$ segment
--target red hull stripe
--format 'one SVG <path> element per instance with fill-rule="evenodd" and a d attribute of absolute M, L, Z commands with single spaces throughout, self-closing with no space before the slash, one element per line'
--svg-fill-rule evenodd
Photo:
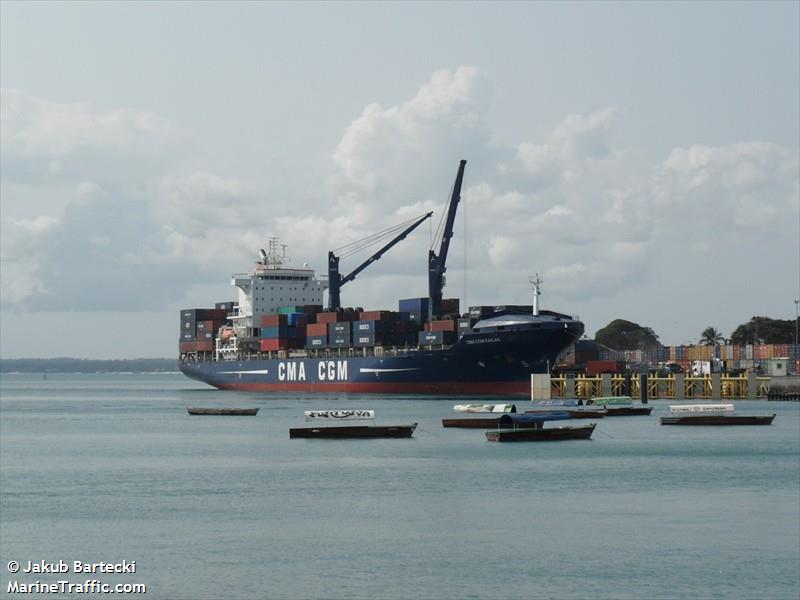
<path fill-rule="evenodd" d="M 489 395 L 530 396 L 530 384 L 526 382 L 438 382 L 424 383 L 336 382 L 314 383 L 291 382 L 279 383 L 236 383 L 221 384 L 216 387 L 223 389 L 249 391 L 270 391 L 364 393 L 428 394 L 433 395 L 477 395 L 484 396 Z"/>

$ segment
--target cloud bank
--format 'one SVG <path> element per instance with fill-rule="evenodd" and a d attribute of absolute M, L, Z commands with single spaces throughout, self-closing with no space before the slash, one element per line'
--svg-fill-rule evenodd
<path fill-rule="evenodd" d="M 233 271 L 246 270 L 269 235 L 278 233 L 296 257 L 321 268 L 328 250 L 430 209 L 440 214 L 461 157 L 469 160 L 450 263 L 448 295 L 463 296 L 464 264 L 468 265 L 467 292 L 469 303 L 518 302 L 528 299 L 527 277 L 538 271 L 543 277 L 550 307 L 563 303 L 598 320 L 595 329 L 625 312 L 625 296 L 638 289 L 661 295 L 679 268 L 701 260 L 712 266 L 695 286 L 701 293 L 728 286 L 743 266 L 796 252 L 798 233 L 798 150 L 759 140 L 714 147 L 692 139 L 654 164 L 643 163 L 635 145 L 621 148 L 612 133 L 625 116 L 620 108 L 606 105 L 585 114 L 565 114 L 542 139 L 530 139 L 522 130 L 515 146 L 496 144 L 488 117 L 493 97 L 492 81 L 477 67 L 436 71 L 411 98 L 391 106 L 369 104 L 348 126 L 330 158 L 328 179 L 319 198 L 319 182 L 304 182 L 295 195 L 272 202 L 273 193 L 229 173 L 217 173 L 193 150 L 197 141 L 156 114 L 119 107 L 109 110 L 36 98 L 20 90 L 2 90 L 2 307 L 40 311 L 157 310 L 183 300 L 190 285 L 219 283 Z M 356 304 L 392 308 L 397 297 L 426 293 L 425 260 L 428 233 L 423 228 L 342 292 Z M 742 320 L 750 317 L 752 298 L 742 297 Z M 620 313 L 592 314 L 594 304 L 607 313 L 616 303 Z"/>

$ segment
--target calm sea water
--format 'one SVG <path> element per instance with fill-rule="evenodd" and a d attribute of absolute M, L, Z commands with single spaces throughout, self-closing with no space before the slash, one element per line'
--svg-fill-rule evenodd
<path fill-rule="evenodd" d="M 795 598 L 800 595 L 800 406 L 796 403 L 738 402 L 739 412 L 778 413 L 772 427 L 699 428 L 661 427 L 657 419 L 668 403 L 655 401 L 653 416 L 600 419 L 592 441 L 506 444 L 487 443 L 480 430 L 442 430 L 441 418 L 451 416 L 454 399 L 403 399 L 381 396 L 283 396 L 215 391 L 175 374 L 150 375 L 3 375 L 0 385 L 0 595 L 6 595 L 8 581 L 85 581 L 85 575 L 9 575 L 7 561 L 137 561 L 136 574 L 90 576 L 106 582 L 145 583 L 148 598 Z M 420 422 L 414 438 L 407 440 L 288 440 L 288 427 L 303 424 L 303 410 L 329 408 L 375 408 L 378 423 Z M 188 417 L 185 406 L 261 406 L 257 417 Z"/>

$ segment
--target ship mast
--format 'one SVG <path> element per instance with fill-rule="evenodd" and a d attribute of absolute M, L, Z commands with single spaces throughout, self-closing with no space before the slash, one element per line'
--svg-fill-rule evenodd
<path fill-rule="evenodd" d="M 532 313 L 535 317 L 539 315 L 538 299 L 541 294 L 541 287 L 542 281 L 537 273 L 534 278 L 530 278 L 529 281 L 533 287 L 533 292 Z"/>

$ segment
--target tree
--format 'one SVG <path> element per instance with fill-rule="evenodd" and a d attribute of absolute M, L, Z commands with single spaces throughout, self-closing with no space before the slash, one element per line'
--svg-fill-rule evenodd
<path fill-rule="evenodd" d="M 749 322 L 738 326 L 731 335 L 732 342 L 737 345 L 754 344 L 792 344 L 794 341 L 795 325 L 795 321 L 790 319 L 786 320 L 772 319 L 768 317 L 754 316 Z"/>
<path fill-rule="evenodd" d="M 703 345 L 715 346 L 721 344 L 724 340 L 724 336 L 717 330 L 713 327 L 707 327 L 701 334 L 700 344 Z"/>
<path fill-rule="evenodd" d="M 615 350 L 649 350 L 658 348 L 660 344 L 657 336 L 652 329 L 623 319 L 616 319 L 603 328 L 597 331 L 594 341 Z"/>

